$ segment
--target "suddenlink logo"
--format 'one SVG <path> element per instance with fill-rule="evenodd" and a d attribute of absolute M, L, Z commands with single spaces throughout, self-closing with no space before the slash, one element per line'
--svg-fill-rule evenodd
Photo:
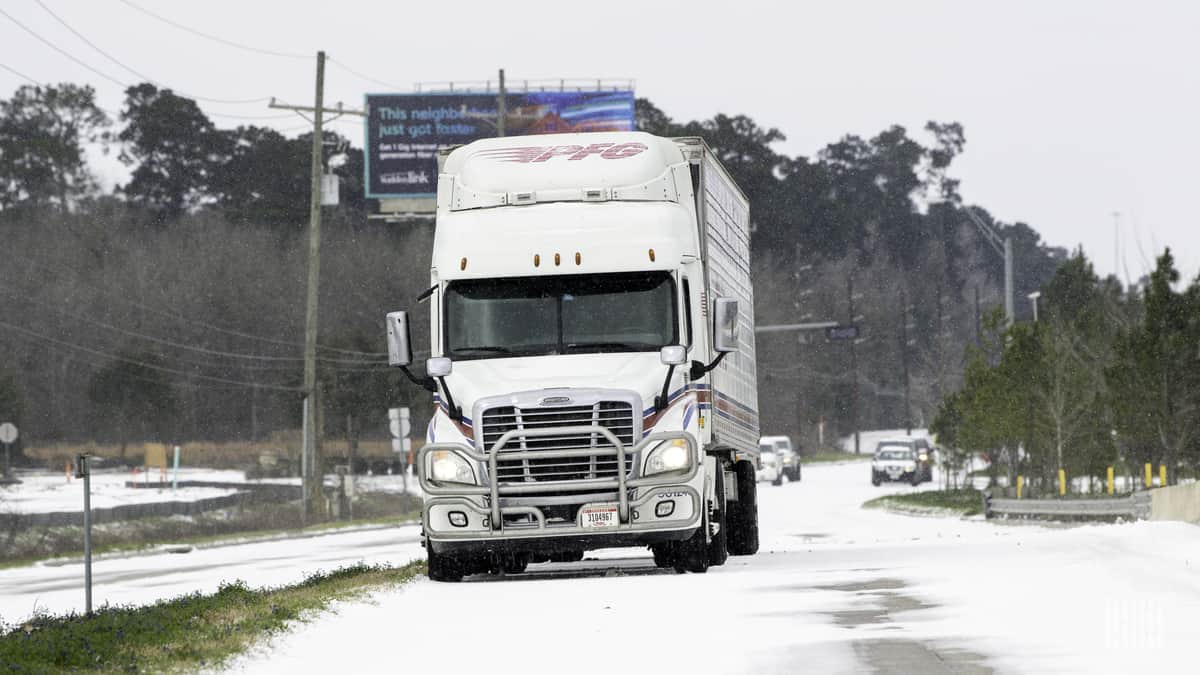
<path fill-rule="evenodd" d="M 387 185 L 429 184 L 430 180 L 426 171 L 408 171 L 406 172 L 401 172 L 382 174 L 380 178 L 381 183 Z"/>

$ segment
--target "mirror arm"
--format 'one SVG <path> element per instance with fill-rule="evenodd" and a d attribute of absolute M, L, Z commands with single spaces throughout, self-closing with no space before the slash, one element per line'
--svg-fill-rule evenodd
<path fill-rule="evenodd" d="M 721 362 L 728 352 L 721 352 L 710 364 L 706 365 L 698 361 L 692 361 L 689 375 L 691 380 L 696 380 L 716 368 Z"/>
<path fill-rule="evenodd" d="M 436 393 L 437 389 L 433 378 L 427 377 L 423 378 L 419 378 L 412 373 L 407 366 L 400 366 L 399 370 L 414 384 L 421 387 L 427 391 L 432 393 Z"/>
<path fill-rule="evenodd" d="M 445 395 L 449 417 L 455 422 L 461 422 L 462 418 L 462 411 L 461 407 L 457 406 L 446 384 L 444 377 L 438 377 L 437 380 L 440 383 L 442 391 Z"/>
<path fill-rule="evenodd" d="M 668 402 L 670 385 L 676 365 L 672 364 L 668 367 L 668 372 L 664 381 L 661 395 L 655 397 L 655 409 L 657 413 L 661 413 L 665 411 Z"/>

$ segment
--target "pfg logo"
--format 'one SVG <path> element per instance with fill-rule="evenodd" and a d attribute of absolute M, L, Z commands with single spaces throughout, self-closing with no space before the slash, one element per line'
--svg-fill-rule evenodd
<path fill-rule="evenodd" d="M 578 161 L 593 156 L 598 156 L 606 160 L 622 159 L 635 156 L 647 150 L 647 146 L 642 143 L 632 142 L 619 144 L 609 143 L 599 143 L 588 145 L 531 146 L 488 150 L 483 150 L 476 154 L 485 158 L 503 162 L 526 163 L 536 163 L 545 162 L 555 158 L 565 157 L 569 161 Z"/>

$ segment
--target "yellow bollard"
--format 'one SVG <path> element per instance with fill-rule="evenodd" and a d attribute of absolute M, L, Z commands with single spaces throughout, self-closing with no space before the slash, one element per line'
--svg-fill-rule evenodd
<path fill-rule="evenodd" d="M 1144 479 L 1146 488 L 1152 487 L 1152 463 L 1145 463 L 1145 475 Z"/>
<path fill-rule="evenodd" d="M 1059 490 L 1060 496 L 1064 496 L 1066 493 L 1066 485 L 1065 470 L 1060 469 L 1058 473 Z"/>
<path fill-rule="evenodd" d="M 1159 469 L 1159 478 L 1160 486 L 1163 487 L 1167 486 L 1167 477 L 1166 468 L 1165 464 L 1160 464 Z"/>
<path fill-rule="evenodd" d="M 1114 469 L 1111 465 L 1107 469 L 1107 492 L 1110 496 L 1114 494 Z"/>
<path fill-rule="evenodd" d="M 1018 475 L 1017 478 L 1016 490 L 1017 499 L 1021 499 L 1023 490 L 1024 478 L 1022 475 Z"/>

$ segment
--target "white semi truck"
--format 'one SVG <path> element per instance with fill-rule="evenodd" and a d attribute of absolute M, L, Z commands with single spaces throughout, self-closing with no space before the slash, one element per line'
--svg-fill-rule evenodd
<path fill-rule="evenodd" d="M 607 547 L 648 546 L 659 566 L 700 573 L 729 555 L 753 555 L 759 546 L 755 475 L 759 434 L 747 199 L 703 140 L 623 132 L 491 138 L 454 149 L 442 158 L 429 291 L 431 354 L 422 377 L 411 372 L 413 346 L 406 312 L 386 315 L 390 362 L 432 393 L 436 409 L 414 465 L 424 492 L 423 531 L 430 578 L 443 582 L 486 571 L 520 572 L 531 562 L 581 560 L 585 551 Z"/>

